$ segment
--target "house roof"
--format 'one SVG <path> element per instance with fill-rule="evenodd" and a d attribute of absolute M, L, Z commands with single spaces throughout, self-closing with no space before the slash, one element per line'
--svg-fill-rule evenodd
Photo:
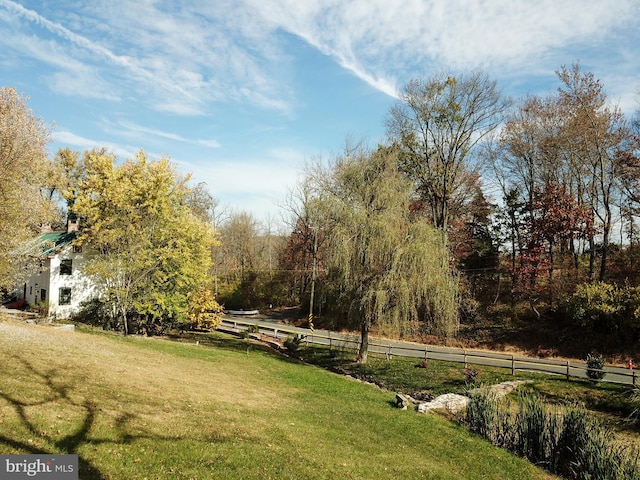
<path fill-rule="evenodd" d="M 57 254 L 65 247 L 71 244 L 76 237 L 76 232 L 60 231 L 62 232 L 53 232 L 45 233 L 31 240 L 23 247 L 14 253 L 25 255 L 39 257 L 48 257 Z"/>

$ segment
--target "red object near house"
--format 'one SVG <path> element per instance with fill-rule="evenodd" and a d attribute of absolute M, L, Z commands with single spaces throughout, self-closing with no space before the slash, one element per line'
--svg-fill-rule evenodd
<path fill-rule="evenodd" d="M 20 299 L 16 301 L 6 304 L 5 305 L 6 308 L 11 309 L 24 309 L 26 306 L 26 300 L 24 299 Z"/>

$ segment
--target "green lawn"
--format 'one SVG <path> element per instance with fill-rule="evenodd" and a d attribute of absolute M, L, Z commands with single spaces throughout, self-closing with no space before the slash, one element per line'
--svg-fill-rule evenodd
<path fill-rule="evenodd" d="M 464 429 L 440 417 L 393 408 L 393 393 L 267 352 L 257 345 L 220 335 L 209 336 L 208 345 L 135 337 L 55 332 L 52 328 L 0 323 L 0 452 L 5 453 L 78 453 L 82 479 L 216 479 L 263 478 L 284 479 L 343 478 L 512 479 L 551 478 L 541 470 L 467 433 Z"/>
<path fill-rule="evenodd" d="M 425 366 L 417 359 L 394 357 L 389 361 L 384 355 L 370 355 L 366 365 L 354 364 L 355 353 L 351 351 L 340 351 L 311 345 L 307 346 L 303 345 L 297 353 L 308 362 L 330 369 L 342 371 L 351 375 L 374 382 L 390 390 L 408 393 L 420 391 L 437 395 L 445 393 L 463 393 L 471 387 L 465 383 L 464 364 L 445 362 L 430 360 Z M 518 371 L 514 377 L 509 369 L 473 365 L 469 365 L 478 371 L 477 384 L 489 385 L 512 380 L 533 380 L 532 384 L 520 388 L 537 392 L 546 402 L 571 405 L 577 403 L 594 412 L 616 417 L 620 423 L 626 423 L 630 431 L 635 431 L 636 427 L 629 421 L 629 417 L 638 405 L 632 401 L 634 390 L 632 386 L 607 383 L 595 383 L 577 379 L 567 380 L 562 376 Z"/>

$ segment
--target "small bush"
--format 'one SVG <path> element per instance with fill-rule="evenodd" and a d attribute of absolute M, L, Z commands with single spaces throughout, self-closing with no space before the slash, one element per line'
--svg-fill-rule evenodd
<path fill-rule="evenodd" d="M 587 362 L 587 377 L 592 380 L 596 381 L 604 379 L 605 373 L 603 370 L 605 365 L 605 358 L 601 355 L 593 353 L 587 355 L 586 364 Z"/>
<path fill-rule="evenodd" d="M 192 329 L 202 329 L 211 330 L 216 328 L 222 323 L 222 308 L 217 302 L 213 291 L 204 287 L 202 287 L 189 294 L 189 308 L 187 313 L 188 323 L 188 327 Z"/>
<path fill-rule="evenodd" d="M 465 377 L 465 384 L 469 386 L 471 385 L 475 385 L 478 381 L 479 377 L 479 371 L 473 368 L 469 367 L 470 368 L 465 368 L 463 372 Z"/>
<path fill-rule="evenodd" d="M 300 343 L 300 339 L 298 336 L 294 336 L 292 335 L 287 338 L 283 344 L 286 350 L 290 352 L 294 352 L 298 350 Z"/>
<path fill-rule="evenodd" d="M 251 333 L 259 333 L 259 326 L 258 324 L 254 324 L 247 327 L 246 332 Z"/>

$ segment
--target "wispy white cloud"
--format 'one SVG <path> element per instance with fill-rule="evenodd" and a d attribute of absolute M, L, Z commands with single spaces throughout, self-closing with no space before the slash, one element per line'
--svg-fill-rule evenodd
<path fill-rule="evenodd" d="M 108 79 L 113 90 L 120 93 L 111 97 L 126 96 L 161 111 L 185 115 L 200 115 L 210 110 L 210 102 L 245 102 L 267 108 L 285 111 L 289 109 L 287 85 L 277 81 L 277 66 L 268 65 L 274 54 L 266 44 L 247 45 L 235 33 L 235 24 L 217 10 L 211 10 L 205 19 L 206 8 L 199 5 L 188 5 L 172 11 L 161 10 L 154 2 L 111 2 L 107 6 L 96 2 L 73 6 L 79 11 L 69 19 L 63 17 L 55 20 L 58 10 L 48 10 L 45 14 L 28 9 L 10 0 L 0 0 L 0 6 L 19 22 L 26 21 L 51 33 L 49 41 L 33 42 L 29 55 L 39 58 L 46 57 L 52 48 L 71 52 L 67 55 L 84 64 L 87 70 L 93 67 L 101 72 L 101 79 Z M 59 61 L 55 66 L 60 72 L 57 78 L 74 79 L 80 70 L 71 68 Z M 77 29 L 77 33 L 66 27 L 67 21 Z"/>
<path fill-rule="evenodd" d="M 204 146 L 210 148 L 218 148 L 222 145 L 216 140 L 212 139 L 191 139 L 175 133 L 152 128 L 137 124 L 133 122 L 125 120 L 122 120 L 115 123 L 119 128 L 120 135 L 138 139 L 138 141 L 143 135 L 157 137 L 182 143 Z"/>
<path fill-rule="evenodd" d="M 6 34 L 7 38 L 11 38 L 11 42 L 6 48 L 55 69 L 53 74 L 41 74 L 42 82 L 48 85 L 53 91 L 64 95 L 88 98 L 99 98 L 111 101 L 119 101 L 120 97 L 110 84 L 100 77 L 96 68 L 73 57 L 63 48 L 54 42 L 31 35 L 26 35 L 18 31 L 0 30 L 0 36 Z"/>
<path fill-rule="evenodd" d="M 98 59 L 113 67 L 114 72 L 104 73 L 103 78 L 114 76 L 113 91 L 119 91 L 117 78 L 126 78 L 125 88 L 150 96 L 155 109 L 186 115 L 203 114 L 211 108 L 211 102 L 240 101 L 279 111 L 290 111 L 294 96 L 285 73 L 288 59 L 277 33 L 284 30 L 300 37 L 376 90 L 395 97 L 398 85 L 412 76 L 422 76 L 443 68 L 455 70 L 477 68 L 508 71 L 534 70 L 551 56 L 559 58 L 557 63 L 569 63 L 577 58 L 564 58 L 565 49 L 581 43 L 597 44 L 635 20 L 640 13 L 640 3 L 634 0 L 543 0 L 536 2 L 525 0 L 407 0 L 390 2 L 386 0 L 247 0 L 239 2 L 220 0 L 211 5 L 183 1 L 178 8 L 168 8 L 155 2 L 91 2 L 78 7 L 77 15 L 63 17 L 54 10 L 46 11 L 53 19 L 10 0 L 0 0 L 0 5 L 14 16 L 40 26 L 53 34 L 53 44 L 73 46 L 78 61 L 97 67 Z M 77 64 L 70 72 L 58 74 L 57 89 L 75 78 L 106 80 L 82 71 Z M 41 52 L 41 57 L 49 53 L 44 44 L 33 43 Z"/>
<path fill-rule="evenodd" d="M 190 158 L 195 176 L 206 179 L 215 194 L 227 198 L 250 197 L 259 204 L 270 205 L 297 179 L 297 167 L 304 160 L 302 152 L 283 147 L 282 133 L 295 137 L 289 120 L 302 112 L 303 92 L 298 91 L 300 58 L 296 58 L 299 38 L 361 82 L 363 92 L 391 101 L 400 86 L 411 78 L 427 76 L 445 70 L 456 71 L 480 68 L 513 89 L 544 78 L 535 88 L 548 89 L 554 86 L 553 70 L 577 60 L 602 80 L 611 99 L 628 112 L 637 109 L 640 63 L 636 45 L 640 42 L 640 2 L 633 0 L 396 0 L 220 0 L 214 2 L 137 0 L 28 2 L 0 0 L 0 62 L 17 70 L 20 63 L 46 66 L 32 71 L 44 77 L 53 95 L 62 94 L 71 100 L 100 99 L 91 112 L 105 112 L 104 118 L 90 124 L 103 129 L 96 137 L 108 138 L 114 142 L 96 142 L 69 131 L 84 132 L 68 124 L 67 131 L 54 133 L 57 141 L 82 149 L 105 146 L 126 159 L 138 149 L 112 143 L 144 145 L 170 152 L 173 156 Z M 214 123 L 209 130 L 190 131 L 180 122 L 172 122 L 176 114 Z M 260 159 L 230 150 L 230 143 L 241 136 L 245 127 L 249 141 L 239 141 L 238 150 L 261 149 L 265 156 Z M 193 160 L 211 154 L 193 146 L 212 148 L 221 160 L 206 162 Z M 145 121 L 149 111 L 166 121 Z M 236 132 L 226 132 L 225 115 Z M 318 126 L 324 119 L 320 111 L 314 113 Z M 306 128 L 313 130 L 312 121 L 304 119 Z M 306 138 L 299 143 L 322 144 Z"/>
<path fill-rule="evenodd" d="M 0 4 L 8 9 L 18 16 L 24 18 L 45 28 L 55 35 L 86 51 L 88 54 L 97 56 L 111 64 L 127 71 L 135 78 L 139 78 L 149 82 L 162 85 L 167 91 L 174 91 L 189 99 L 195 100 L 195 97 L 189 92 L 182 88 L 181 84 L 167 81 L 165 78 L 155 76 L 149 71 L 141 66 L 134 58 L 124 55 L 118 55 L 96 42 L 91 40 L 85 36 L 74 33 L 60 24 L 49 20 L 36 12 L 25 8 L 20 4 L 7 0 L 0 0 Z"/>
<path fill-rule="evenodd" d="M 71 148 L 73 150 L 83 151 L 98 148 L 105 148 L 119 158 L 132 158 L 139 149 L 127 146 L 124 146 L 106 141 L 98 141 L 81 136 L 65 130 L 55 131 L 53 135 L 54 140 L 58 145 Z"/>
<path fill-rule="evenodd" d="M 637 18 L 640 11 L 640 3 L 633 0 L 578 0 L 558 2 L 554 0 L 532 2 L 525 0 L 411 0 L 391 2 L 384 0 L 322 1 L 272 0 L 248 0 L 249 4 L 271 23 L 274 29 L 282 29 L 297 35 L 326 54 L 332 56 L 338 63 L 374 88 L 390 95 L 394 94 L 396 81 L 405 82 L 411 76 L 427 75 L 435 70 L 446 69 L 456 70 L 481 68 L 497 71 L 529 71 L 536 68 L 550 56 L 558 58 L 559 63 L 569 63 L 576 58 L 566 58 L 566 49 L 581 43 L 596 44 L 626 27 L 628 33 L 634 34 Z M 613 59 L 599 58 L 605 62 Z"/>

